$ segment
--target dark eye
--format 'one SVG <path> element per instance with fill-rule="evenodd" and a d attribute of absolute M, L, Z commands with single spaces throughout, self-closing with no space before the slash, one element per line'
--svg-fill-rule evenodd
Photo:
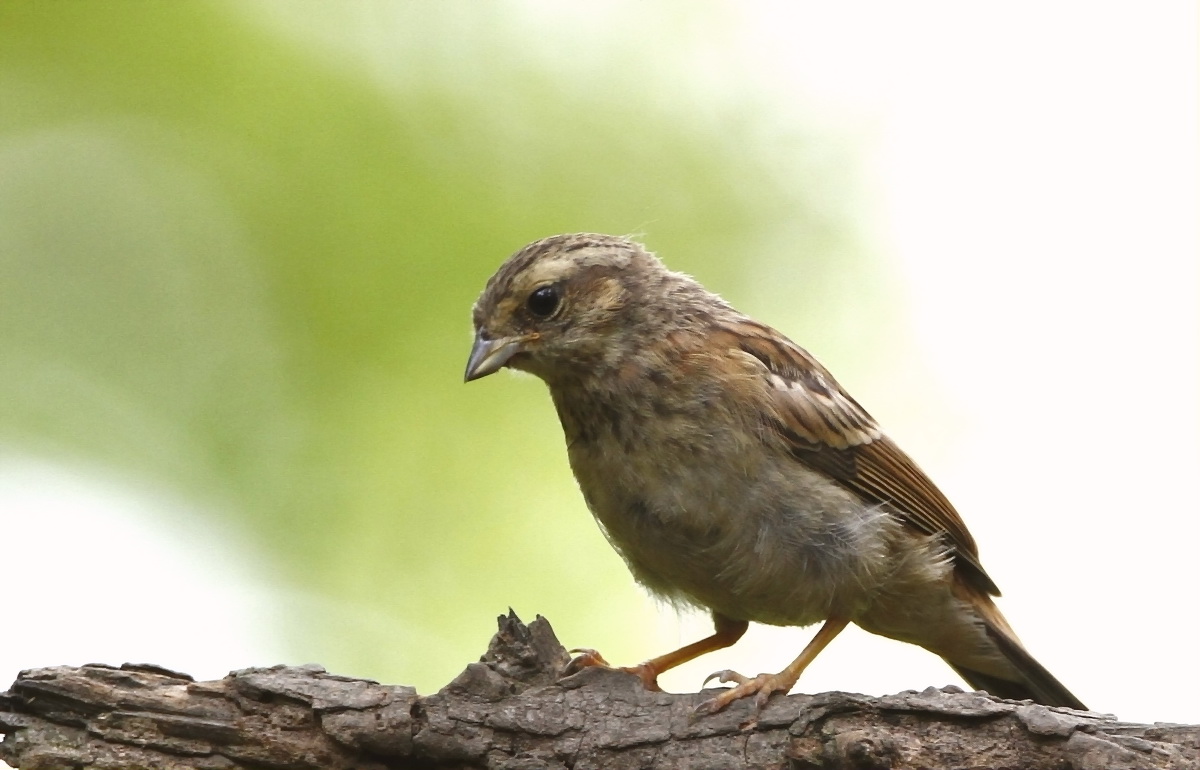
<path fill-rule="evenodd" d="M 555 286 L 547 285 L 535 289 L 530 295 L 526 303 L 530 312 L 537 317 L 546 318 L 553 314 L 559 305 L 560 299 L 558 290 Z"/>

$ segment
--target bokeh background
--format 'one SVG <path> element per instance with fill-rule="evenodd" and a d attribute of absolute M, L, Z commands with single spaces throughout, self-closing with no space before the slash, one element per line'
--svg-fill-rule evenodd
<path fill-rule="evenodd" d="M 24 667 L 149 661 L 210 678 L 247 665 L 317 662 L 336 672 L 437 690 L 483 651 L 500 612 L 548 616 L 567 646 L 594 646 L 615 662 L 635 662 L 708 633 L 707 619 L 659 608 L 639 591 L 594 525 L 573 485 L 553 410 L 539 381 L 505 375 L 462 386 L 471 304 L 496 265 L 528 240 L 574 230 L 638 234 L 661 257 L 813 350 L 953 498 L 981 544 L 983 562 L 1006 593 L 1001 606 L 1032 651 L 1088 704 L 1130 720 L 1200 721 L 1195 663 L 1198 513 L 1197 4 L 1187 2 L 961 4 L 660 2 L 239 2 L 0 3 L 0 529 L 8 623 L 0 631 L 0 685 Z M 938 659 L 918 649 L 849 631 L 806 673 L 800 687 L 882 693 L 958 681 Z M 800 650 L 812 630 L 754 628 L 742 644 L 663 677 L 667 688 L 693 691 L 711 669 L 778 670 Z"/>

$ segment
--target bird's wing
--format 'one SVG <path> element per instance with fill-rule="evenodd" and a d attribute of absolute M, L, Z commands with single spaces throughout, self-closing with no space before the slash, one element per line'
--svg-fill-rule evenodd
<path fill-rule="evenodd" d="M 875 421 L 808 352 L 768 327 L 746 320 L 723 330 L 732 353 L 739 351 L 760 363 L 770 387 L 774 411 L 769 427 L 778 433 L 797 460 L 829 477 L 867 500 L 885 504 L 908 525 L 925 534 L 941 534 L 952 549 L 955 563 L 968 583 L 993 595 L 1000 593 L 979 562 L 977 546 L 958 513 L 925 473 L 881 430 Z"/>

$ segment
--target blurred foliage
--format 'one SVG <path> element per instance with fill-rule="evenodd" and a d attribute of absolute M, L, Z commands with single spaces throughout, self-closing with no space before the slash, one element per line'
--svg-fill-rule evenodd
<path fill-rule="evenodd" d="M 0 442 L 9 449 L 92 462 L 178 490 L 237 523 L 256 543 L 279 585 L 312 599 L 281 607 L 279 622 L 300 659 L 315 659 L 334 670 L 437 688 L 481 651 L 495 615 L 512 605 L 524 616 L 547 614 L 568 642 L 599 646 L 615 661 L 661 651 L 620 630 L 646 624 L 652 613 L 592 523 L 571 481 L 556 420 L 540 382 L 510 376 L 462 387 L 472 300 L 503 257 L 530 240 L 561 231 L 637 232 L 668 261 L 739 301 L 755 292 L 750 270 L 771 270 L 755 314 L 839 341 L 838 325 L 875 299 L 862 279 L 841 313 L 825 315 L 835 276 L 858 275 L 859 250 L 845 220 L 854 198 L 846 152 L 819 136 L 767 130 L 754 92 L 704 101 L 697 86 L 680 87 L 687 63 L 666 22 L 602 46 L 579 31 L 556 30 L 562 50 L 531 42 L 512 5 L 464 3 L 229 4 L 188 2 L 6 2 L 0 10 Z M 370 38 L 386 60 L 345 55 L 343 47 Z M 714 12 L 698 6 L 680 11 L 698 25 Z M 300 35 L 290 14 L 311 15 Z M 586 67 L 571 48 L 589 49 Z"/>

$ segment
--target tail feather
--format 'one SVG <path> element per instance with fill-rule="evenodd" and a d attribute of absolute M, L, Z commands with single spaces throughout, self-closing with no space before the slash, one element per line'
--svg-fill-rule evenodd
<path fill-rule="evenodd" d="M 1013 679 L 975 670 L 947 659 L 947 663 L 972 686 L 1002 698 L 1016 700 L 1030 700 L 1048 706 L 1058 706 L 1087 711 L 1087 707 L 1063 685 L 1023 647 L 1009 625 L 989 598 L 984 597 L 982 601 L 975 601 L 976 608 L 983 622 L 987 635 L 1010 665 L 1020 679 Z"/>
<path fill-rule="evenodd" d="M 1025 652 L 1026 664 L 1036 667 L 1037 673 L 1029 676 L 1029 669 L 1022 666 L 1018 666 L 1026 676 L 1022 682 L 1012 681 L 964 668 L 947 661 L 956 672 L 973 688 L 985 691 L 1000 698 L 1015 700 L 1031 700 L 1042 705 L 1066 707 L 1085 711 L 1089 709 L 1062 684 Z"/>

